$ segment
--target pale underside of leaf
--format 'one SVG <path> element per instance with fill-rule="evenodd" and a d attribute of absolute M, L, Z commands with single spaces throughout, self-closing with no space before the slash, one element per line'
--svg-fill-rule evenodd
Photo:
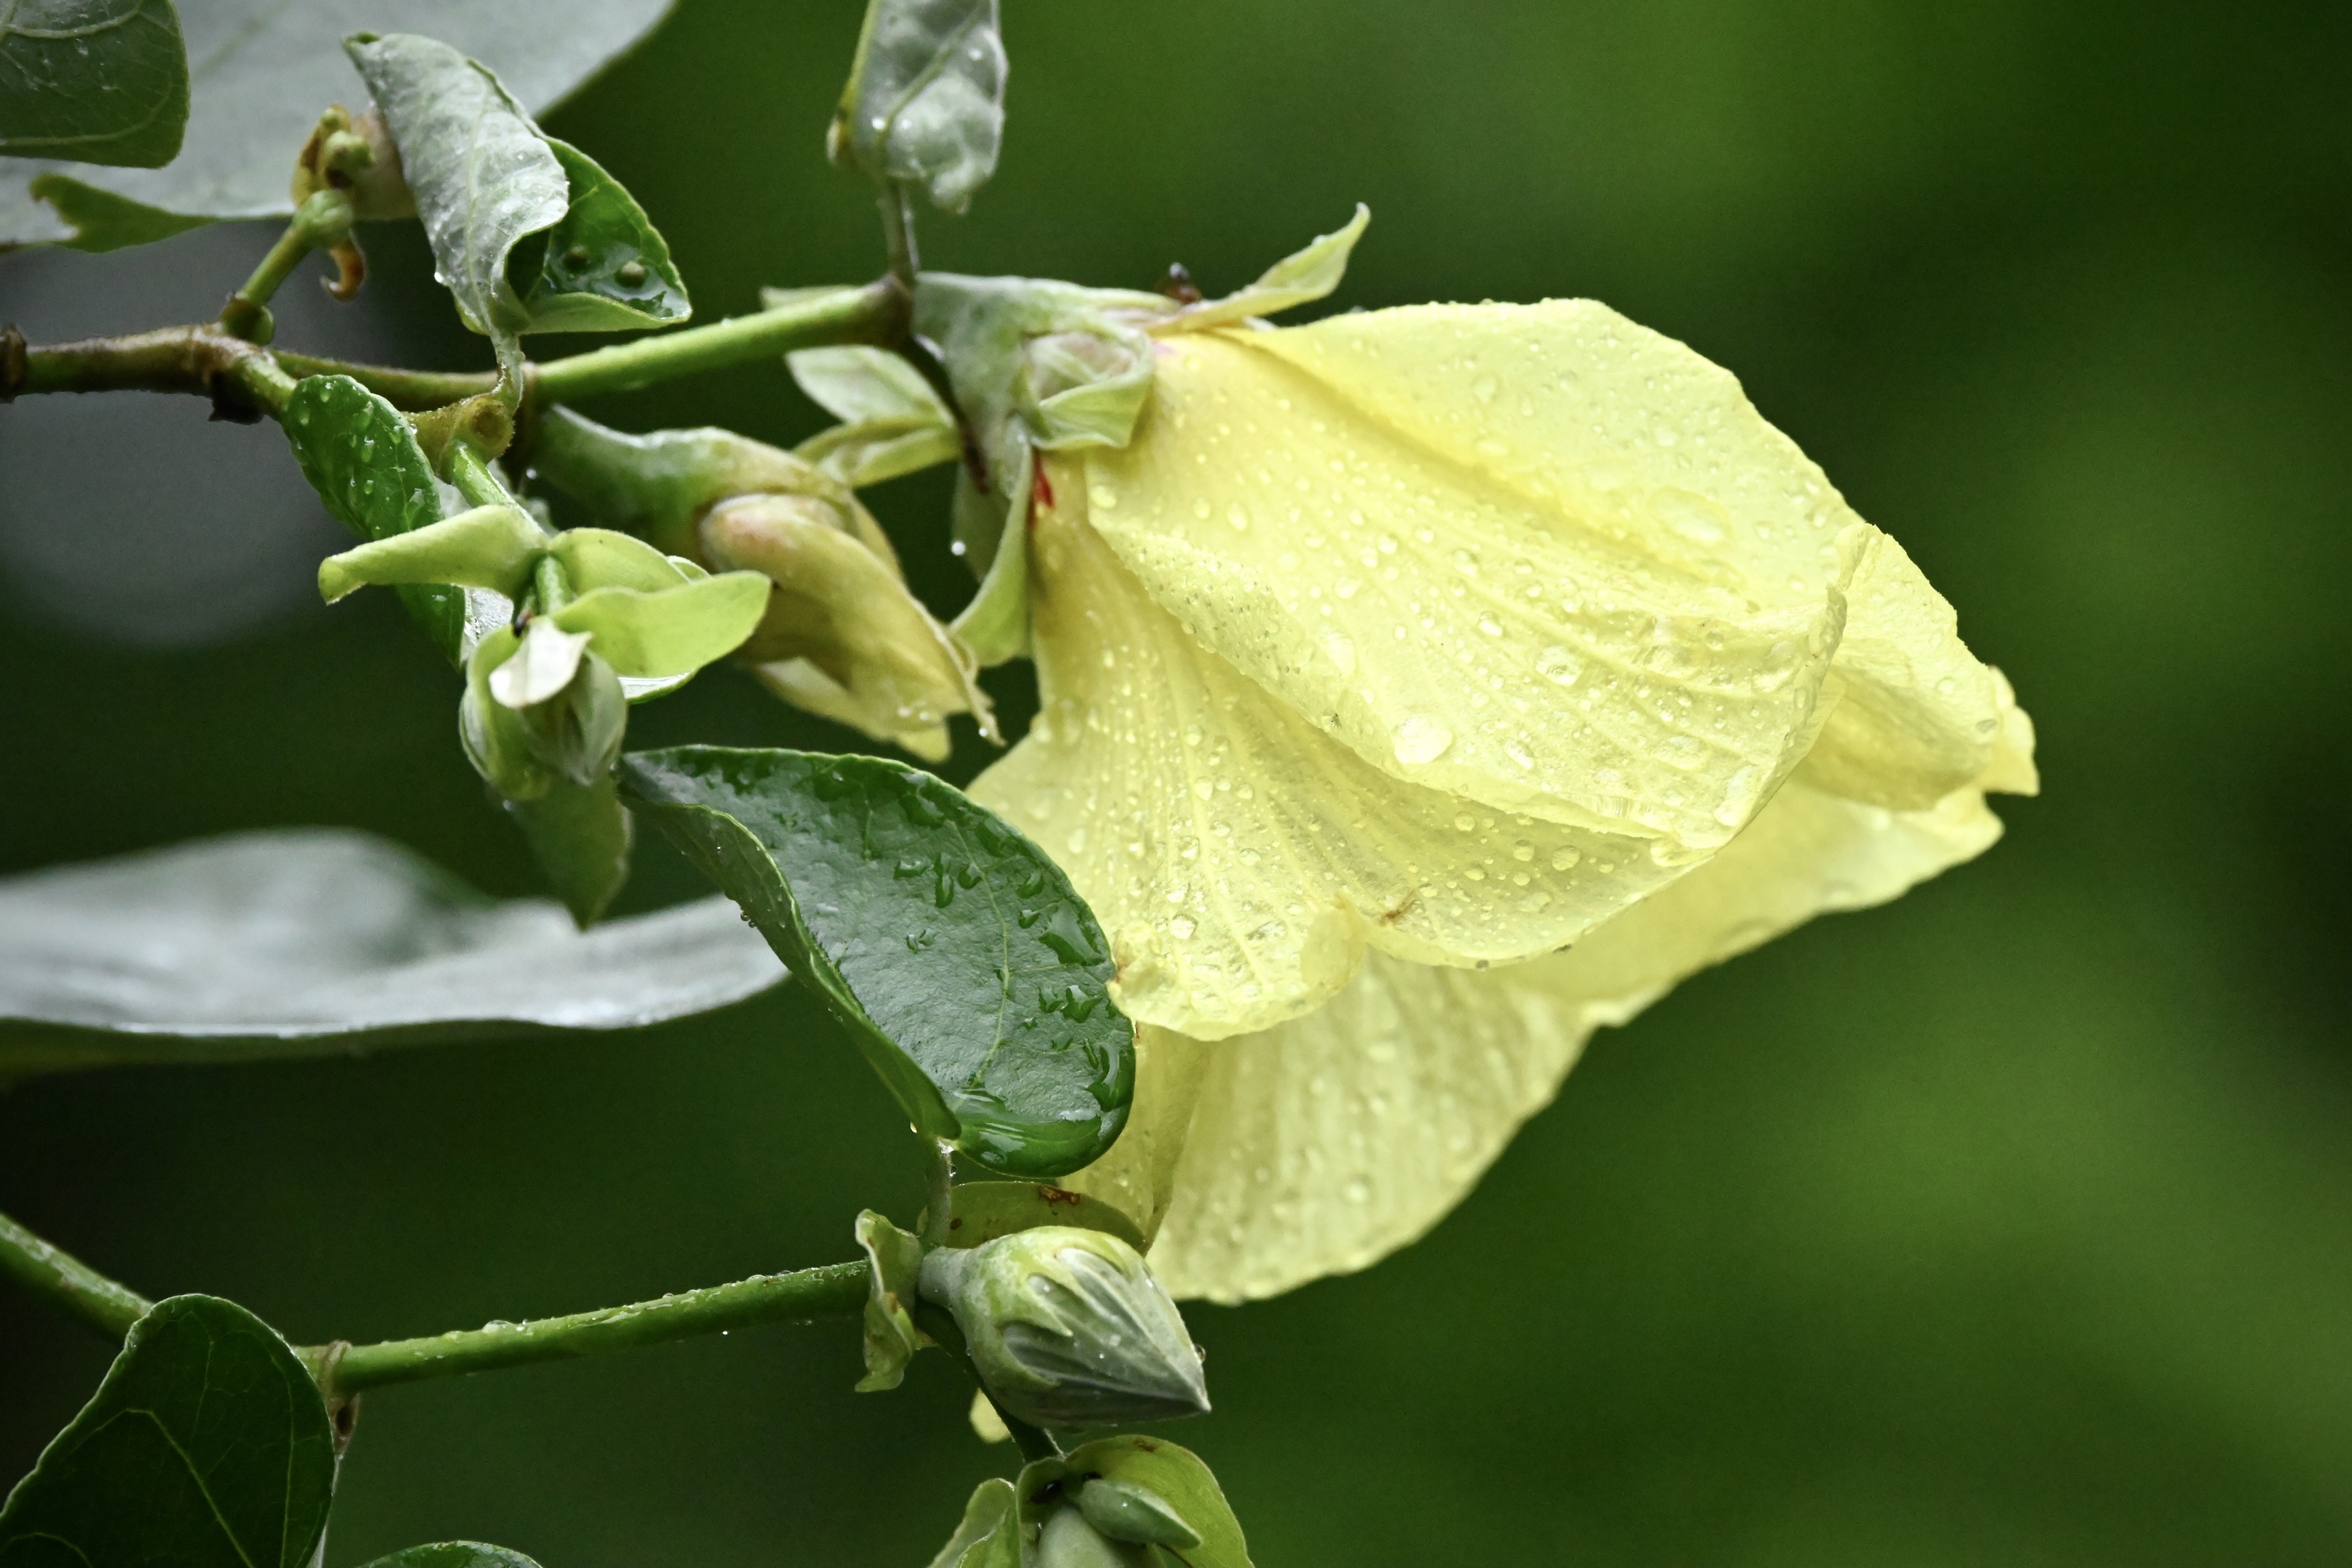
<path fill-rule="evenodd" d="M 410 852 L 371 835 L 334 830 L 286 830 L 240 835 L 0 880 L 0 1073 L 142 1061 L 186 1061 L 290 1055 L 532 1029 L 626 1029 L 729 1005 L 773 986 L 784 974 L 764 942 L 719 898 L 612 923 L 584 936 L 551 903 L 486 900 Z"/>
<path fill-rule="evenodd" d="M 1269 349 L 1319 327 L 1163 340 L 1154 399 L 1128 449 L 1087 453 L 1083 494 L 1093 521 L 1153 599 L 1212 648 L 1381 771 L 1508 811 L 1661 841 L 1669 856 L 1692 857 L 1722 844 L 1748 821 L 1811 743 L 1844 612 L 1843 587 L 1868 530 L 1806 532 L 1807 567 L 1759 595 L 1651 527 L 1605 513 L 1591 491 L 1536 494 L 1440 448 L 1429 431 L 1363 410 L 1364 388 L 1298 371 Z M 1580 390 L 1555 395 L 1559 442 L 1573 446 L 1592 418 Z M 1656 491 L 1682 470 L 1629 450 L 1612 473 Z M 1760 460 L 1793 474 L 1802 457 L 1749 413 Z M 1417 355 L 1360 371 L 1375 385 L 1420 372 Z M 1371 338 L 1398 311 L 1335 319 Z M 1487 412 L 1473 388 L 1449 416 L 1468 425 Z M 1580 390 L 1597 371 L 1564 382 Z"/>
<path fill-rule="evenodd" d="M 549 26 L 546 7 L 523 0 L 209 0 L 184 7 L 181 17 L 191 76 L 190 114 L 183 152 L 160 170 L 100 170 L 79 164 L 22 162 L 0 169 L 0 245 L 68 240 L 74 229 L 28 193 L 30 180 L 59 169 L 78 180 L 153 208 L 195 219 L 280 216 L 291 212 L 288 181 L 294 159 L 324 108 L 336 102 L 360 109 L 366 96 L 343 53 L 342 39 L 357 32 L 401 30 L 430 36 L 493 68 L 527 110 L 544 113 L 651 30 L 669 10 L 669 0 L 567 0 L 560 26 Z"/>
<path fill-rule="evenodd" d="M 1065 1183 L 1161 1221 L 1150 1256 L 1155 1272 L 1176 1296 L 1235 1301 L 1276 1294 L 1319 1276 L 1363 1268 L 1423 1235 L 1465 1197 L 1523 1122 L 1550 1101 L 1594 1028 L 1627 1021 L 1688 973 L 1751 948 L 1818 914 L 1876 904 L 1990 847 L 2000 831 L 1978 789 L 1962 789 L 1927 811 L 1895 812 L 1842 799 L 1792 781 L 1725 851 L 1563 953 L 1484 971 L 1427 967 L 1373 954 L 1352 984 L 1313 1015 L 1262 1032 L 1207 1044 L 1154 1029 L 1139 1034 L 1139 1093 L 1128 1132 L 1109 1156 Z"/>
<path fill-rule="evenodd" d="M 1561 946 L 1680 873 L 1651 852 L 1656 841 L 1517 816 L 1382 774 L 1202 646 L 1148 599 L 1077 510 L 1058 504 L 1039 509 L 1032 544 L 1038 569 L 1034 596 L 1042 710 L 1028 737 L 973 785 L 973 794 L 1030 832 L 1066 868 L 1112 939 L 1120 1005 L 1137 1019 L 1207 1039 L 1262 1029 L 1322 1004 L 1353 977 L 1367 946 L 1423 962 L 1471 965 L 1514 960 Z"/>

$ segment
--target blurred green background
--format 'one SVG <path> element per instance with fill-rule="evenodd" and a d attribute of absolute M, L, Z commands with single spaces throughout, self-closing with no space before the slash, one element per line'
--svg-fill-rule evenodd
<path fill-rule="evenodd" d="M 2342 5 L 1494 4 L 1008 1 L 1012 113 L 1003 172 L 968 219 L 925 224 L 929 265 L 1141 286 L 1180 258 L 1215 293 L 1370 202 L 1376 220 L 1335 307 L 1589 294 L 1713 357 L 1919 560 L 2041 725 L 2046 797 L 2004 803 L 2006 843 L 1885 911 L 1826 920 L 1696 981 L 1594 1047 L 1564 1092 L 1433 1237 L 1369 1272 L 1240 1310 L 1192 1309 L 1219 1408 L 1180 1432 L 1217 1467 L 1263 1563 L 2332 1563 L 2352 1561 L 2352 1063 L 2347 1046 L 2347 541 L 2352 539 L 2352 146 Z M 145 1291 L 225 1293 L 301 1339 L 390 1336 L 581 1308 L 846 1255 L 855 1210 L 919 1207 L 912 1142 L 842 1038 L 789 988 L 714 1018 L 625 1036 L 257 1067 L 116 1071 L 25 1082 L 0 1093 L 0 1206 Z M 10 605 L 0 635 L 0 867 L 33 867 L 268 823 L 348 823 L 400 837 L 499 894 L 537 884 L 453 745 L 454 684 L 387 600 L 303 607 L 309 567 L 331 542 L 273 433 L 205 426 L 201 407 L 40 399 L 0 411 Z M 966 1385 L 930 1356 L 896 1396 L 855 1396 L 856 1329 L 835 1322 L 371 1395 L 343 1474 L 329 1562 L 452 1535 L 499 1541 L 562 1564 L 920 1563 L 944 1537 L 974 1480 L 1010 1464 L 965 1427 Z M 751 307 L 758 286 L 857 280 L 880 263 L 868 202 L 818 151 L 860 7 L 685 0 L 663 31 L 549 120 L 625 180 L 668 235 L 706 318 Z M 0 308 L 35 338 L 206 315 L 269 235 L 223 229 L 124 256 L 0 258 Z M 474 365 L 413 230 L 383 229 L 363 307 L 290 306 L 281 340 Z M 21 1473 L 105 1369 L 99 1343 L 0 1294 L 0 1479 Z M 818 424 L 778 366 L 709 377 L 593 407 L 630 429 L 709 422 L 789 440 Z M 721 674 L 637 715 L 633 740 L 856 746 Z M 935 601 L 958 600 L 937 475 L 876 494 Z M 632 908 L 694 895 L 692 874 L 657 846 L 644 852 Z M 172 530 L 188 564 L 139 588 L 141 530 Z M 1025 667 L 996 677 L 1016 717 L 1030 701 Z M 986 761 L 967 730 L 952 773 Z"/>

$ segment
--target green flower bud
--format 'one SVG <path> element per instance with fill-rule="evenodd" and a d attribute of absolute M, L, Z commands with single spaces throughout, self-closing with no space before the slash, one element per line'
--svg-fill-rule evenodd
<path fill-rule="evenodd" d="M 1097 1477 L 1086 1480 L 1078 1490 L 1077 1506 L 1090 1524 L 1103 1534 L 1116 1541 L 1166 1546 L 1185 1552 L 1201 1544 L 1202 1537 L 1160 1494 L 1134 1482 Z"/>
<path fill-rule="evenodd" d="M 588 636 L 566 632 L 541 616 L 520 640 L 504 628 L 483 639 L 468 663 L 468 683 L 460 708 L 460 737 L 476 770 L 508 800 L 527 800 L 541 798 L 559 777 L 587 787 L 610 773 L 624 742 L 626 721 L 626 696 L 612 664 L 585 650 Z"/>
<path fill-rule="evenodd" d="M 1077 1506 L 1063 1503 L 1049 1512 L 1039 1532 L 1034 1559 L 1037 1568 L 1148 1568 L 1156 1559 L 1149 1545 L 1119 1541 L 1097 1530 Z"/>
<path fill-rule="evenodd" d="M 1132 1246 L 1105 1232 L 1051 1225 L 1021 1231 L 973 1249 L 940 1249 L 926 1256 L 921 1271 L 922 1294 L 952 1312 L 992 1398 L 1014 1416 L 1038 1426 L 1065 1428 L 1108 1426 L 1202 1413 L 1209 1409 L 1200 1359 L 1177 1309 Z"/>

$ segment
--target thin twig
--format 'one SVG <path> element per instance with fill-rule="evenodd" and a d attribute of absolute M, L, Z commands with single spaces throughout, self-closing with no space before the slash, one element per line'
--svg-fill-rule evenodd
<path fill-rule="evenodd" d="M 127 1287 L 105 1276 L 28 1230 L 5 1214 L 0 1214 L 0 1271 L 83 1325 L 110 1339 L 120 1340 L 153 1304 Z"/>

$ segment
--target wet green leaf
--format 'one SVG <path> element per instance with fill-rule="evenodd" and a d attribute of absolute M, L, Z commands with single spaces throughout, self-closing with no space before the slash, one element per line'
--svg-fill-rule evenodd
<path fill-rule="evenodd" d="M 866 1210 L 858 1215 L 854 1234 L 869 1264 L 869 1293 L 862 1316 L 863 1345 L 866 1374 L 856 1385 L 858 1392 L 887 1391 L 900 1385 L 907 1363 L 927 1341 L 915 1327 L 910 1312 L 917 1303 L 923 1248 L 919 1237 L 899 1228 L 876 1211 Z"/>
<path fill-rule="evenodd" d="M 670 0 L 565 0 L 560 26 L 549 26 L 547 7 L 531 0 L 380 0 L 345 9 L 271 0 L 204 0 L 181 16 L 191 68 L 188 129 L 182 152 L 167 167 L 150 171 L 29 162 L 0 170 L 0 244 L 63 243 L 96 249 L 143 241 L 216 218 L 281 216 L 290 214 L 289 167 L 323 109 L 339 101 L 358 110 L 366 97 L 340 46 L 352 26 L 426 34 L 493 68 L 528 111 L 543 113 L 660 22 Z M 89 198 L 44 185 L 56 205 L 36 200 L 28 183 L 57 172 L 74 176 Z M 164 223 L 126 224 L 141 207 Z"/>
<path fill-rule="evenodd" d="M 373 1560 L 363 1568 L 541 1568 L 533 1559 L 507 1549 L 478 1542 L 454 1542 L 415 1546 Z"/>
<path fill-rule="evenodd" d="M 870 0 L 851 74 L 834 122 L 828 145 L 836 162 L 862 169 L 877 179 L 919 185 L 942 210 L 961 213 L 994 170 L 1002 139 L 1006 62 L 999 27 L 997 0 Z"/>
<path fill-rule="evenodd" d="M 1094 1528 L 1113 1539 L 1146 1545 L 1166 1522 L 1155 1517 L 1164 1511 L 1199 1538 L 1199 1545 L 1181 1549 L 1181 1561 L 1191 1568 L 1250 1568 L 1244 1535 L 1209 1467 L 1189 1449 L 1156 1437 L 1123 1435 L 1084 1444 L 1061 1459 L 1038 1460 L 1024 1468 L 1016 1485 L 1022 1524 L 1038 1531 L 1061 1507 L 1078 1507 L 1087 1483 L 1098 1479 L 1148 1496 L 1154 1506 L 1118 1506 L 1139 1500 L 1103 1499 L 1095 1509 L 1082 1511 Z"/>
<path fill-rule="evenodd" d="M 509 282 L 522 298 L 530 331 L 593 331 L 635 329 L 677 324 L 691 317 L 690 300 L 664 240 L 630 193 L 588 155 L 555 138 L 543 137 L 566 175 L 569 190 L 566 214 L 553 226 L 518 244 L 509 263 Z"/>
<path fill-rule="evenodd" d="M 629 813 L 618 800 L 614 780 L 608 775 L 585 787 L 559 777 L 539 799 L 508 803 L 551 886 L 583 932 L 594 925 L 628 879 L 634 825 Z"/>
<path fill-rule="evenodd" d="M 877 758 L 685 747 L 623 758 L 622 790 L 725 890 L 824 998 L 918 1126 L 1007 1175 L 1051 1176 L 1083 1167 L 1110 1145 L 1126 1119 L 1134 1077 L 1131 1026 L 1106 991 L 1113 971 L 1100 927 L 1049 858 L 1018 831 L 937 778 Z"/>
<path fill-rule="evenodd" d="M 561 910 L 541 900 L 491 901 L 404 848 L 368 834 L 311 828 L 247 834 L 0 879 L 0 1075 L 111 1064 L 285 1057 L 548 1030 L 626 1029 L 724 1007 L 773 986 L 783 975 L 767 946 L 721 898 L 614 922 L 583 936 Z"/>
<path fill-rule="evenodd" d="M 952 1188 L 952 1210 L 947 1247 L 970 1249 L 1018 1231 L 1043 1226 L 1071 1226 L 1100 1230 L 1117 1236 L 1139 1252 L 1148 1249 L 1148 1241 L 1135 1223 L 1114 1206 L 1099 1198 L 1040 1183 L 984 1181 L 961 1184 Z"/>
<path fill-rule="evenodd" d="M 16 0 L 0 13 L 0 155 L 153 169 L 170 162 L 179 152 L 189 111 L 188 61 L 176 13 L 168 0 Z"/>
<path fill-rule="evenodd" d="M 1021 1568 L 1014 1488 L 1002 1478 L 990 1478 L 976 1486 L 955 1532 L 931 1561 L 928 1568 Z"/>
<path fill-rule="evenodd" d="M 442 522 L 434 473 L 406 418 L 383 399 L 347 376 L 307 376 L 296 385 L 281 421 L 298 463 L 331 514 L 363 540 L 380 541 Z M 467 636 L 467 599 L 462 588 L 408 583 L 398 589 L 404 604 L 453 665 L 461 665 Z"/>
<path fill-rule="evenodd" d="M 323 1401 L 309 1372 L 277 1333 L 240 1306 L 207 1295 L 182 1295 L 160 1302 L 135 1324 L 92 1400 L 49 1446 L 0 1510 L 0 1565 L 168 1563 L 177 1568 L 302 1568 L 325 1524 L 336 1471 L 333 1435 Z"/>

